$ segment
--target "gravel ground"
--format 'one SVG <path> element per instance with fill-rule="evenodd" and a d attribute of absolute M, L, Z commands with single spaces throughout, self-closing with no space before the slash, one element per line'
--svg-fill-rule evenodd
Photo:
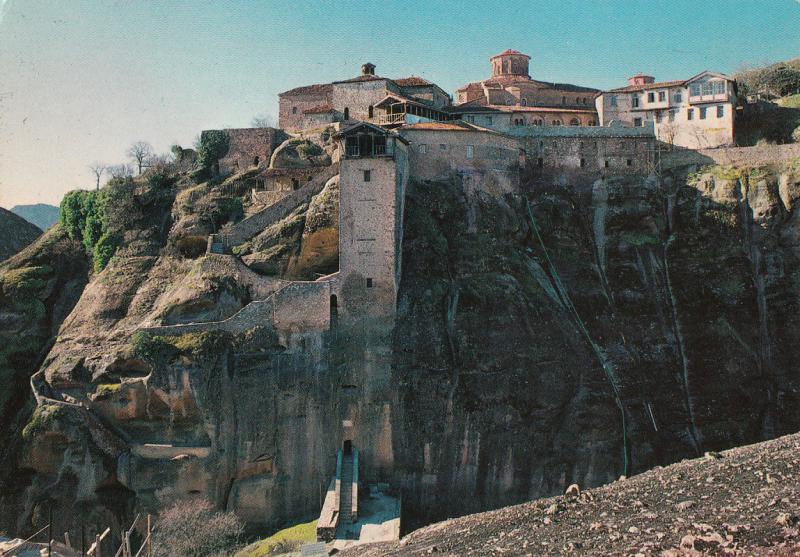
<path fill-rule="evenodd" d="M 771 441 L 738 448 L 652 470 L 629 479 L 622 479 L 606 486 L 577 493 L 571 487 L 564 495 L 437 523 L 415 531 L 397 542 L 357 547 L 341 553 L 343 557 L 378 557 L 423 555 L 462 556 L 544 556 L 561 555 L 654 556 L 670 557 L 704 555 L 737 556 L 800 556 L 800 433 Z"/>

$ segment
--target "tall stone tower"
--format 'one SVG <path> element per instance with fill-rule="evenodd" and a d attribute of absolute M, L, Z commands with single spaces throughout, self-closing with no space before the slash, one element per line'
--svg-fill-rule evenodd
<path fill-rule="evenodd" d="M 509 49 L 489 59 L 492 65 L 492 78 L 518 78 L 520 77 L 530 79 L 529 70 L 529 64 L 530 56 L 517 51 Z"/>
<path fill-rule="evenodd" d="M 401 268 L 403 207 L 408 171 L 407 141 L 398 135 L 377 126 L 362 122 L 342 130 L 336 137 L 340 142 L 341 159 L 340 164 L 339 276 L 340 284 L 337 305 L 343 323 L 363 320 L 387 322 L 389 326 L 393 325 Z"/>

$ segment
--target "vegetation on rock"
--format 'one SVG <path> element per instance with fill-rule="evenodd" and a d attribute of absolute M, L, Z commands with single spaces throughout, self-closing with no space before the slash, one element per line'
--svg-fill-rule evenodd
<path fill-rule="evenodd" d="M 232 512 L 217 512 L 207 501 L 201 500 L 177 501 L 159 514 L 153 540 L 154 544 L 154 554 L 165 557 L 220 557 L 232 555 L 239 546 L 244 530 L 243 522 Z"/>

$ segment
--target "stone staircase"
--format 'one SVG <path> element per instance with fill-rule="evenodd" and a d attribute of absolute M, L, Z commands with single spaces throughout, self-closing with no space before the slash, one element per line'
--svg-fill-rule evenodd
<path fill-rule="evenodd" d="M 320 192 L 328 181 L 339 173 L 339 163 L 334 163 L 328 167 L 321 168 L 319 173 L 309 182 L 272 205 L 220 231 L 209 243 L 208 252 L 214 252 L 214 246 L 219 246 L 220 253 L 225 253 L 255 236 L 272 224 L 287 216 L 297 207 L 303 203 L 308 202 L 312 197 Z"/>
<path fill-rule="evenodd" d="M 343 455 L 342 466 L 340 494 L 339 526 L 346 527 L 352 523 L 352 501 L 353 469 L 353 453 Z"/>

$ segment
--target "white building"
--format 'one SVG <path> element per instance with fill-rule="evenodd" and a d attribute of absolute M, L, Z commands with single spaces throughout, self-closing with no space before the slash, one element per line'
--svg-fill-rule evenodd
<path fill-rule="evenodd" d="M 652 121 L 657 139 L 665 143 L 694 149 L 714 147 L 733 144 L 737 91 L 735 80 L 722 74 L 705 71 L 687 80 L 658 82 L 651 76 L 638 74 L 630 78 L 628 86 L 603 92 L 596 100 L 597 109 L 601 124 L 606 127 L 612 120 L 634 126 L 641 126 Z"/>

